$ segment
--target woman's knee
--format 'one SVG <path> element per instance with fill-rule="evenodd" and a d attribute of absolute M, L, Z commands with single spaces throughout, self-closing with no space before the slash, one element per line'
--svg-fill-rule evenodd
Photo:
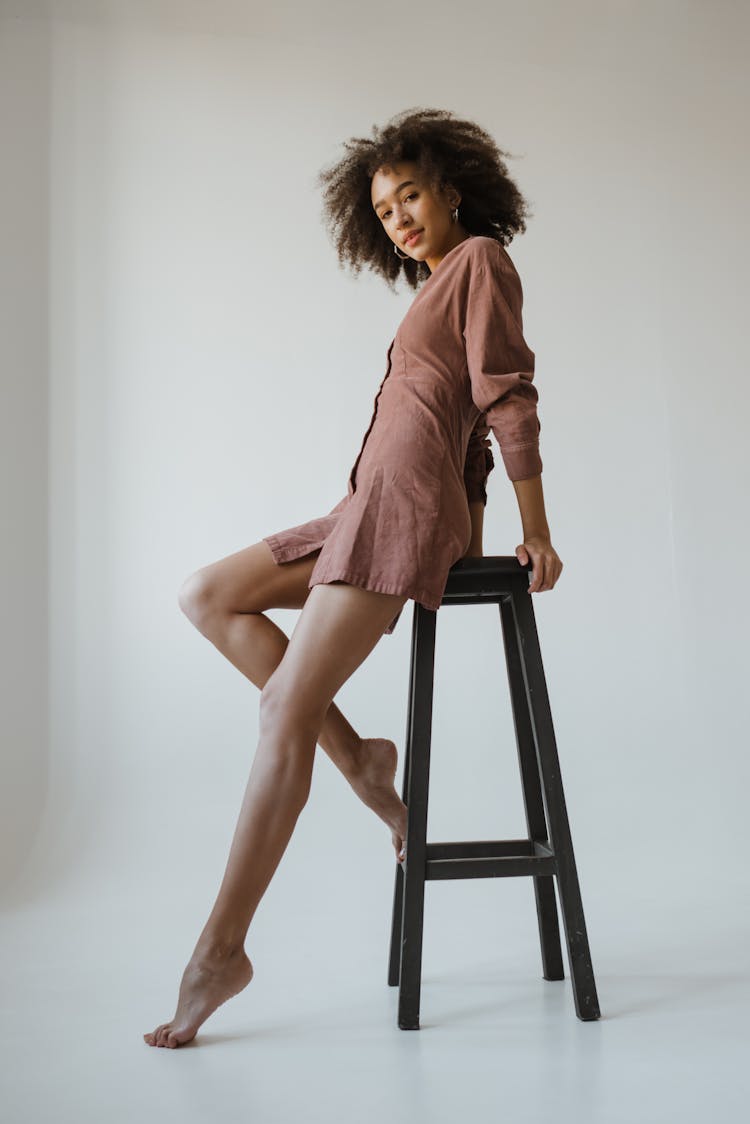
<path fill-rule="evenodd" d="M 309 594 L 308 581 L 315 562 L 315 554 L 281 565 L 275 562 L 267 543 L 262 541 L 198 570 L 185 581 L 179 592 L 178 602 L 183 612 L 195 623 L 215 614 L 260 613 L 271 608 L 302 608 Z"/>
<path fill-rule="evenodd" d="M 260 693 L 259 720 L 261 731 L 267 732 L 284 727 L 307 736 L 317 736 L 324 722 L 331 701 L 310 697 L 309 693 L 304 691 L 301 684 L 294 682 L 282 668 L 283 658 L 281 662 L 268 678 Z"/>
<path fill-rule="evenodd" d="M 203 567 L 190 575 L 182 584 L 178 593 L 178 603 L 181 610 L 194 624 L 198 625 L 207 618 L 216 607 L 217 601 L 217 583 L 209 567 Z"/>

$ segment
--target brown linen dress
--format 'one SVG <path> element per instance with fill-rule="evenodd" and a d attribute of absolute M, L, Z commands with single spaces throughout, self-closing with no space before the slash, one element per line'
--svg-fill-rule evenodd
<path fill-rule="evenodd" d="M 407 595 L 431 611 L 439 608 L 451 566 L 466 554 L 471 538 L 470 500 L 487 501 L 486 480 L 494 465 L 488 434 L 493 429 L 510 481 L 540 475 L 538 393 L 532 382 L 535 356 L 524 340 L 522 328 L 522 285 L 506 249 L 492 237 L 471 235 L 450 250 L 422 284 L 388 348 L 388 365 L 374 402 L 373 415 L 348 481 L 347 494 L 328 514 L 265 537 L 277 564 L 320 551 L 307 586 L 342 581 L 370 590 Z M 391 635 L 401 614 L 401 609 L 385 631 Z"/>

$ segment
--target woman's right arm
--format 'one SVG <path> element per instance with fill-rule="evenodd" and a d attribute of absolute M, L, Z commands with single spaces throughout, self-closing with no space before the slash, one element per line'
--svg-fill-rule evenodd
<path fill-rule="evenodd" d="M 469 510 L 471 518 L 471 541 L 464 557 L 481 557 L 483 553 L 482 537 L 483 533 L 483 521 L 485 506 L 483 501 L 481 499 L 469 502 Z"/>

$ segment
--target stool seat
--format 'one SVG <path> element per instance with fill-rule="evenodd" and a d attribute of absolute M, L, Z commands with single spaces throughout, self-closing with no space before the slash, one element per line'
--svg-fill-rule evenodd
<path fill-rule="evenodd" d="M 402 797 L 408 809 L 406 859 L 396 867 L 387 984 L 399 987 L 398 1026 L 402 1029 L 419 1029 L 425 881 L 429 880 L 529 876 L 533 877 L 544 980 L 563 980 L 564 972 L 554 886 L 557 882 L 576 1013 L 583 1022 L 598 1019 L 600 1014 L 554 732 L 531 596 L 528 591 L 530 564 L 523 566 L 515 556 L 485 556 L 462 559 L 451 568 L 441 606 L 487 603 L 498 604 L 528 832 L 528 839 L 428 843 L 426 839 L 437 613 L 414 602 Z"/>

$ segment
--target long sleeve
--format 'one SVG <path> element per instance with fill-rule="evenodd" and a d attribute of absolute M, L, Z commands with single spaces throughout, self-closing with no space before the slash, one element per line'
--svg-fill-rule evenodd
<path fill-rule="evenodd" d="M 486 505 L 487 501 L 486 485 L 489 474 L 494 467 L 494 458 L 492 453 L 488 436 L 490 429 L 482 415 L 478 420 L 470 436 L 464 468 L 464 480 L 468 502 L 480 501 Z"/>
<path fill-rule="evenodd" d="M 494 248 L 481 259 L 474 262 L 467 295 L 464 336 L 473 403 L 486 414 L 486 421 L 498 442 L 508 476 L 512 481 L 534 477 L 542 472 L 539 444 L 540 423 L 537 412 L 538 393 L 533 382 L 535 356 L 524 340 L 521 320 L 522 292 L 520 280 L 509 258 L 504 262 Z"/>

